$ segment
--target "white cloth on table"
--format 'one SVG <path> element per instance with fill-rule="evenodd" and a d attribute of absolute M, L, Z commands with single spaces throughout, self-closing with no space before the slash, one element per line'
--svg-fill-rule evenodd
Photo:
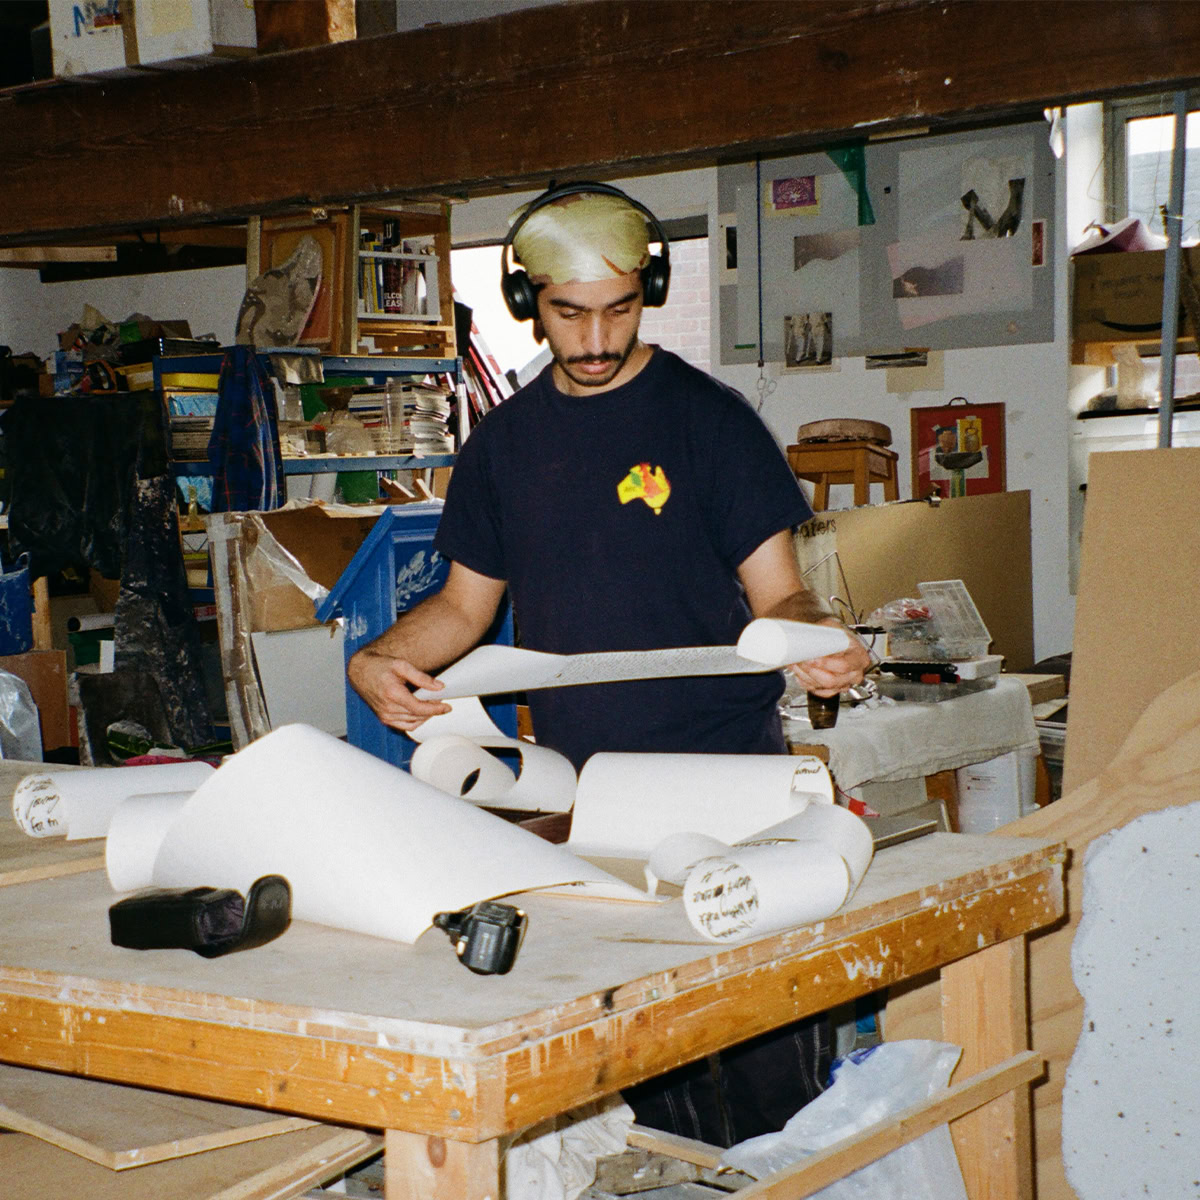
<path fill-rule="evenodd" d="M 867 782 L 885 782 L 914 778 L 989 760 L 1009 752 L 1036 747 L 1039 743 L 1027 687 L 1021 680 L 999 678 L 994 687 L 950 700 L 934 702 L 906 701 L 875 708 L 842 708 L 837 727 L 816 732 L 803 723 L 784 720 L 785 734 L 791 742 L 828 747 L 830 772 L 841 789 L 847 790 Z"/>

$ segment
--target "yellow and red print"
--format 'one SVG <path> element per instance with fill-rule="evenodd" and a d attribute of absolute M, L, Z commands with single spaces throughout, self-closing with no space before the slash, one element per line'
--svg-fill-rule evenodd
<path fill-rule="evenodd" d="M 621 503 L 625 504 L 640 498 L 658 515 L 670 496 L 670 485 L 661 467 L 657 467 L 652 471 L 648 463 L 643 462 L 632 468 L 627 475 L 617 486 L 617 493 Z"/>

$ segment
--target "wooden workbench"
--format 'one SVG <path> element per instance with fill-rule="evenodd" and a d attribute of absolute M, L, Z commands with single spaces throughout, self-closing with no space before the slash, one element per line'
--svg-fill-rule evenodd
<path fill-rule="evenodd" d="M 1061 847 L 1029 840 L 935 835 L 879 852 L 849 907 L 825 922 L 726 948 L 703 942 L 691 929 L 678 902 L 657 906 L 532 895 L 525 900 L 530 928 L 514 970 L 505 977 L 476 977 L 459 965 L 444 934 L 431 929 L 412 947 L 298 922 L 267 947 L 208 961 L 185 951 L 136 952 L 109 945 L 106 910 L 114 898 L 101 871 L 0 887 L 0 1060 L 219 1099 L 386 1131 L 388 1199 L 475 1200 L 497 1195 L 498 1137 L 753 1035 L 928 970 L 942 967 L 946 1036 L 966 1048 L 961 1072 L 978 1073 L 1025 1050 L 1024 934 L 1054 922 L 1063 912 Z M 1028 1184 L 1028 1087 L 1019 1087 L 958 1122 L 960 1152 L 979 1157 L 1014 1197 Z"/>

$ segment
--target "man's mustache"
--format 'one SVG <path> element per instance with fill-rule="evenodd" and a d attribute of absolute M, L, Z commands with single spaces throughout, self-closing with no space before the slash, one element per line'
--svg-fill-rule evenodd
<path fill-rule="evenodd" d="M 583 355 L 571 357 L 566 360 L 570 365 L 606 362 L 617 362 L 621 361 L 621 355 L 614 352 L 607 352 L 597 355 Z"/>

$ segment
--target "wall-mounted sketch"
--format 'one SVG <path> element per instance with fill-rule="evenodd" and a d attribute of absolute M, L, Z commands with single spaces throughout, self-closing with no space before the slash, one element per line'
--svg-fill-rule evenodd
<path fill-rule="evenodd" d="M 724 166 L 718 172 L 718 209 L 735 213 L 741 248 L 736 277 L 722 275 L 719 297 L 721 362 L 754 362 L 761 352 L 765 360 L 788 363 L 784 334 L 786 317 L 827 312 L 837 329 L 837 356 L 892 354 L 910 348 L 917 339 L 906 332 L 920 328 L 919 343 L 933 350 L 1053 340 L 1054 272 L 1034 269 L 1055 263 L 1050 223 L 1053 216 L 1056 166 L 1040 121 L 1000 129 L 885 142 L 864 147 L 860 166 L 842 171 L 828 154 L 816 153 Z M 860 205 L 860 186 L 864 186 L 869 203 Z"/>

